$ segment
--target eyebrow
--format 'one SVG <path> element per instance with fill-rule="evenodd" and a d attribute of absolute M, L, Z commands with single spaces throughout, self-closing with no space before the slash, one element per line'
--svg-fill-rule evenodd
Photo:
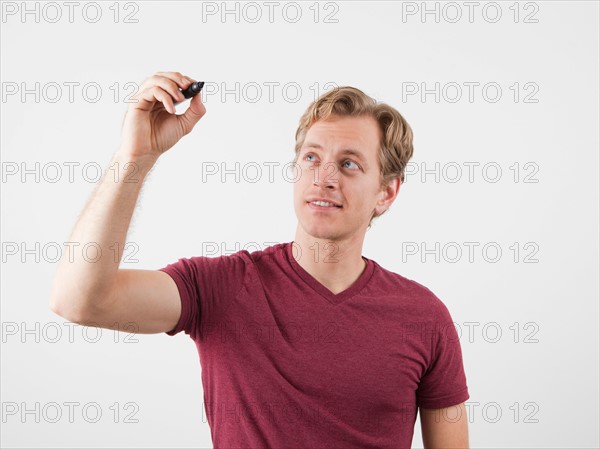
<path fill-rule="evenodd" d="M 363 154 L 359 151 L 355 149 L 349 148 L 345 148 L 341 150 L 340 150 L 342 154 L 347 154 L 356 156 L 359 159 L 366 165 L 367 165 L 367 163 L 366 159 Z M 316 143 L 312 142 L 308 142 L 304 145 L 305 147 L 316 148 L 322 150 L 324 150 L 322 146 Z"/>

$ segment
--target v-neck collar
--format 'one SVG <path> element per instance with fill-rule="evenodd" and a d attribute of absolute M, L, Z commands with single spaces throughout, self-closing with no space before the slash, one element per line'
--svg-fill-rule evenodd
<path fill-rule="evenodd" d="M 286 243 L 284 254 L 294 270 L 312 289 L 323 297 L 332 304 L 337 305 L 346 300 L 354 296 L 368 283 L 374 272 L 374 262 L 366 257 L 362 256 L 367 264 L 360 276 L 353 284 L 343 291 L 335 294 L 318 281 L 297 262 L 293 255 L 293 242 Z"/>

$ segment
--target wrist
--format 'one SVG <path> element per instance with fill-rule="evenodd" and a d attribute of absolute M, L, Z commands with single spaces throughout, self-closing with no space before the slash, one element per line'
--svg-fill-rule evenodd
<path fill-rule="evenodd" d="M 135 171 L 135 173 L 145 176 L 151 170 L 158 160 L 158 156 L 151 155 L 135 156 L 132 155 L 128 152 L 121 149 L 113 155 L 112 163 L 117 163 L 120 170 L 126 170 L 130 172 Z"/>

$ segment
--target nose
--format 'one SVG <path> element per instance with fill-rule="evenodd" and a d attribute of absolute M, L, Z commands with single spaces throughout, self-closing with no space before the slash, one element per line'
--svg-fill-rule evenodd
<path fill-rule="evenodd" d="M 313 179 L 313 184 L 316 186 L 331 189 L 337 187 L 338 183 L 337 174 L 338 176 L 336 165 L 332 162 L 328 162 L 324 164 L 311 167 Z"/>

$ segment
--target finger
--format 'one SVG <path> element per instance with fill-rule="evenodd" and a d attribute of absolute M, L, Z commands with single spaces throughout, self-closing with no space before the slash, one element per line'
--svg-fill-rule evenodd
<path fill-rule="evenodd" d="M 146 88 L 156 84 L 156 79 L 160 77 L 169 79 L 175 83 L 179 87 L 183 89 L 188 87 L 192 82 L 196 81 L 187 76 L 183 75 L 179 72 L 156 72 L 155 74 L 149 77 L 142 82 L 138 89 L 140 91 Z"/>
<path fill-rule="evenodd" d="M 158 86 L 154 86 L 143 90 L 140 92 L 139 99 L 141 100 L 135 108 L 141 110 L 148 111 L 152 110 L 156 102 L 158 101 L 162 103 L 166 110 L 172 114 L 176 113 L 171 96 Z"/>
<path fill-rule="evenodd" d="M 157 72 L 156 75 L 162 76 L 170 79 L 176 83 L 183 89 L 188 87 L 191 83 L 196 81 L 189 77 L 184 75 L 179 72 Z"/>
<path fill-rule="evenodd" d="M 158 86 L 170 94 L 174 101 L 181 101 L 185 100 L 185 99 L 179 88 L 178 84 L 172 80 L 163 76 L 153 75 L 144 83 L 144 87 Z"/>
<path fill-rule="evenodd" d="M 199 93 L 193 97 L 187 110 L 183 114 L 176 116 L 179 121 L 185 134 L 188 134 L 202 117 L 206 113 L 206 109 L 204 105 L 201 100 L 202 93 Z"/>
<path fill-rule="evenodd" d="M 192 78 L 185 76 L 185 77 L 188 82 L 188 85 L 187 83 L 186 88 L 190 86 L 189 85 L 196 82 L 196 80 Z"/>
<path fill-rule="evenodd" d="M 153 75 L 145 80 L 140 87 L 139 90 L 142 91 L 158 86 L 161 88 L 177 101 L 181 101 L 184 97 L 179 90 L 177 84 L 173 81 L 167 78 L 157 75 Z"/>
<path fill-rule="evenodd" d="M 161 76 L 165 78 L 169 79 L 178 84 L 178 85 L 182 90 L 188 87 L 193 83 L 197 81 L 189 76 L 184 75 L 179 72 L 157 72 L 154 76 Z M 175 102 L 176 105 L 185 101 L 185 97 L 177 95 L 176 93 Z"/>
<path fill-rule="evenodd" d="M 171 80 L 177 84 L 179 88 L 183 90 L 196 81 L 190 77 L 184 75 L 179 72 L 158 72 L 154 75 L 162 76 Z M 185 98 L 177 96 L 175 103 L 176 104 L 183 102 Z"/>

